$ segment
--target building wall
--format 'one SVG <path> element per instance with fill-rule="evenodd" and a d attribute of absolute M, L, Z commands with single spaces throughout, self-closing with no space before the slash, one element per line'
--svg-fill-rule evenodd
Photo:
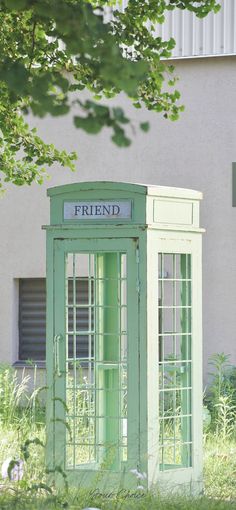
<path fill-rule="evenodd" d="M 45 232 L 41 230 L 41 225 L 49 223 L 49 200 L 46 196 L 46 188 L 65 183 L 87 180 L 116 180 L 191 188 L 202 191 L 204 195 L 201 211 L 201 226 L 206 228 L 203 245 L 203 305 L 205 374 L 208 357 L 215 352 L 231 353 L 232 362 L 236 362 L 236 209 L 232 208 L 231 167 L 236 158 L 236 57 L 179 60 L 175 62 L 177 72 L 180 77 L 179 87 L 186 110 L 179 121 L 174 123 L 165 120 L 158 114 L 133 109 L 123 97 L 115 102 L 124 105 L 132 120 L 136 131 L 131 148 L 119 149 L 110 142 L 108 129 L 94 137 L 74 129 L 71 117 L 47 118 L 42 121 L 34 120 L 45 139 L 69 150 L 78 150 L 77 173 L 56 167 L 50 172 L 52 176 L 44 185 L 18 188 L 11 186 L 0 200 L 0 230 L 1 234 L 0 257 L 0 361 L 16 362 L 17 358 L 17 309 L 17 278 L 45 277 Z M 145 135 L 138 128 L 138 122 L 149 120 L 151 124 L 151 131 Z"/>
<path fill-rule="evenodd" d="M 188 10 L 176 8 L 170 11 L 166 10 L 164 23 L 155 25 L 155 35 L 160 37 L 164 40 L 169 40 L 172 36 L 176 43 L 171 56 L 175 58 L 198 57 L 202 55 L 209 56 L 236 54 L 236 33 L 235 29 L 236 19 L 236 7 L 235 0 L 217 0 L 221 7 L 217 14 L 211 11 L 205 18 L 198 18 L 195 13 Z M 128 4 L 128 0 L 122 0 L 116 3 L 116 9 L 124 11 Z M 105 20 L 109 21 L 112 17 L 112 7 L 106 8 L 107 13 Z"/>

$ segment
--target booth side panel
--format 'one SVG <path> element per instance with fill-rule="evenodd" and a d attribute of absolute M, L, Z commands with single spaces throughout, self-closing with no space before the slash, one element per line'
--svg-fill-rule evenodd
<path fill-rule="evenodd" d="M 47 232 L 47 263 L 46 267 L 47 273 L 46 285 L 47 303 L 47 318 L 46 325 L 47 323 L 46 336 L 46 356 L 47 378 L 47 389 L 46 412 L 46 469 L 52 472 L 49 476 L 49 483 L 54 479 L 53 470 L 55 466 L 55 454 L 54 431 L 54 427 L 53 418 L 55 413 L 54 404 L 55 406 L 54 397 L 54 361 L 53 357 L 54 347 L 53 343 L 54 331 L 54 280 L 53 276 L 54 272 L 53 253 L 53 235 L 49 232 Z"/>
<path fill-rule="evenodd" d="M 156 238 L 156 232 L 149 230 L 147 234 L 147 403 L 148 413 L 147 424 L 148 440 L 147 445 L 148 467 L 148 483 L 150 487 L 157 482 L 159 470 L 158 449 L 159 425 L 159 416 L 158 412 L 159 406 L 158 381 L 158 293 L 158 252 Z"/>
<path fill-rule="evenodd" d="M 202 353 L 201 310 L 201 233 L 181 233 L 181 239 L 178 232 L 152 230 L 148 234 L 148 298 L 147 302 L 148 328 L 148 465 L 149 485 L 156 484 L 164 492 L 174 491 L 191 494 L 199 494 L 202 489 Z M 162 403 L 158 409 L 158 392 Z"/>
<path fill-rule="evenodd" d="M 192 371 L 193 379 L 193 442 L 194 446 L 193 455 L 193 461 L 194 477 L 199 486 L 199 490 L 202 490 L 203 454 L 203 447 L 202 443 L 203 431 L 203 407 L 202 368 L 202 236 L 197 234 L 196 234 L 193 240 L 194 252 L 193 275 L 193 310 L 194 310 L 192 322 L 193 344 L 193 359 L 195 360 Z"/>
<path fill-rule="evenodd" d="M 139 468 L 141 472 L 147 473 L 148 469 L 148 460 L 147 443 L 148 439 L 147 430 L 147 422 L 148 418 L 147 413 L 147 386 L 148 382 L 147 361 L 147 284 L 146 280 L 147 268 L 147 233 L 145 230 L 142 234 L 140 232 L 139 243 L 138 264 L 139 268 L 138 282 L 137 283 L 139 287 L 139 437 L 138 439 L 140 451 L 139 456 L 140 460 L 140 464 Z"/>

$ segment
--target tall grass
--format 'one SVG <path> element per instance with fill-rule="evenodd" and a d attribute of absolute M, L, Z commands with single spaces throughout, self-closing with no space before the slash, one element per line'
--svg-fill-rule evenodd
<path fill-rule="evenodd" d="M 25 369 L 23 369 L 21 377 L 17 374 L 19 373 L 10 366 L 2 364 L 0 366 L 0 424 L 6 427 L 18 424 L 22 426 L 22 422 L 26 421 L 26 426 L 35 425 L 37 422 L 39 414 L 43 414 L 44 408 L 41 404 L 39 398 L 40 393 L 44 388 L 40 387 L 36 388 L 36 367 L 34 370 L 33 391 L 31 390 L 30 385 L 31 377 L 25 373 Z"/>
<path fill-rule="evenodd" d="M 42 445 L 45 441 L 45 428 L 44 407 L 39 399 L 42 388 L 36 388 L 35 384 L 32 392 L 31 385 L 30 376 L 23 371 L 20 377 L 15 369 L 7 365 L 0 365 L 0 468 L 6 459 L 11 459 L 13 460 L 22 459 L 24 455 L 24 448 L 28 441 L 32 441 L 29 447 L 30 454 L 29 461 L 24 463 L 24 481 L 26 486 L 30 481 L 44 478 L 44 453 L 43 448 L 36 444 L 39 440 Z M 36 384 L 36 369 L 33 377 Z"/>
<path fill-rule="evenodd" d="M 40 400 L 41 388 L 34 387 L 30 393 L 30 378 L 24 371 L 19 379 L 15 370 L 8 366 L 0 366 L 0 467 L 6 458 L 16 459 L 24 457 L 27 445 L 28 458 L 24 464 L 24 477 L 18 484 L 9 480 L 0 480 L 0 510 L 29 510 L 33 509 L 54 510 L 65 508 L 76 510 L 93 507 L 105 510 L 190 510 L 227 510 L 231 508 L 236 508 L 236 402 L 236 369 L 230 365 L 229 359 L 225 354 L 214 355 L 210 385 L 206 392 L 204 402 L 210 418 L 205 428 L 204 445 L 204 476 L 205 496 L 196 500 L 177 497 L 164 498 L 157 494 L 148 493 L 140 497 L 140 493 L 135 493 L 129 497 L 103 498 L 94 496 L 88 491 L 82 490 L 76 491 L 71 489 L 67 492 L 49 494 L 43 484 L 46 483 L 44 460 L 44 449 L 41 445 L 45 443 L 44 406 Z M 37 375 L 35 368 L 34 373 L 34 382 L 36 383 Z M 81 405 L 85 403 L 82 399 Z"/>
<path fill-rule="evenodd" d="M 208 412 L 206 416 L 204 443 L 204 468 L 205 494 L 213 498 L 220 498 L 234 500 L 234 504 L 236 509 L 236 407 L 236 367 L 231 365 L 229 356 L 224 353 L 213 354 L 210 360 L 211 373 L 210 371 L 210 382 L 206 390 L 204 400 L 205 408 Z"/>
<path fill-rule="evenodd" d="M 94 498 L 89 491 L 81 490 L 51 495 L 36 495 L 32 493 L 22 493 L 21 495 L 5 493 L 0 499 L 0 506 L 1 510 L 60 510 L 64 509 L 73 510 L 163 510 L 234 510 L 236 506 L 229 501 L 211 499 L 205 497 L 201 497 L 197 499 L 189 498 L 178 496 L 170 496 L 164 498 L 156 494 L 148 493 L 144 497 L 140 498 L 138 494 L 131 494 L 126 498 L 119 497 L 117 498 Z"/>

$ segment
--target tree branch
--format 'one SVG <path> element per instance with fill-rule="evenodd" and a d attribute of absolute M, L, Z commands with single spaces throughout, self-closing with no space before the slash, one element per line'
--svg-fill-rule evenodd
<path fill-rule="evenodd" d="M 36 44 L 35 38 L 35 34 L 37 23 L 37 21 L 34 21 L 33 25 L 32 34 L 32 40 L 31 53 L 30 58 L 29 71 L 31 71 L 31 69 L 33 62 L 34 56 L 35 42 Z"/>

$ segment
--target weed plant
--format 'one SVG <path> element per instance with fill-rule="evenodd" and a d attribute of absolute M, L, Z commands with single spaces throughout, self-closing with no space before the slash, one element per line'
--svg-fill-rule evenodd
<path fill-rule="evenodd" d="M 231 500 L 236 508 L 236 441 L 235 437 L 225 438 L 223 439 L 221 435 L 219 436 L 212 432 L 205 435 L 204 448 L 204 491 L 205 495 L 211 498 L 219 500 Z"/>
<path fill-rule="evenodd" d="M 223 353 L 222 353 L 212 355 L 210 362 L 212 369 L 210 373 L 210 382 L 205 393 L 204 403 L 210 413 L 211 419 L 209 429 L 211 432 L 215 432 L 217 437 L 220 435 L 224 439 L 234 436 L 236 431 L 235 425 L 236 415 L 236 367 L 232 366 L 229 361 L 229 356 Z"/>
<path fill-rule="evenodd" d="M 204 476 L 205 494 L 213 498 L 233 499 L 235 508 L 236 508 L 236 368 L 230 364 L 229 356 L 223 353 L 213 355 L 210 361 L 211 368 L 209 385 L 206 389 L 204 400 L 205 408 L 208 412 L 207 419 L 207 423 L 205 423 L 204 448 Z"/>
<path fill-rule="evenodd" d="M 20 381 L 16 372 L 9 366 L 0 366 L 0 467 L 6 458 L 16 459 L 28 454 L 28 458 L 25 464 L 25 471 L 23 479 L 18 483 L 7 480 L 0 480 L 0 510 L 29 510 L 33 509 L 54 510 L 65 508 L 69 510 L 80 510 L 91 507 L 106 510 L 190 510 L 227 510 L 236 507 L 236 369 L 230 365 L 228 356 L 222 353 L 215 355 L 211 361 L 213 369 L 211 373 L 211 382 L 205 393 L 204 403 L 211 419 L 205 428 L 204 445 L 204 476 L 205 496 L 197 499 L 177 497 L 164 498 L 157 494 L 149 494 L 133 493 L 132 497 L 102 498 L 91 495 L 90 491 L 70 489 L 60 493 L 54 491 L 50 494 L 45 484 L 44 451 L 45 437 L 44 408 L 40 400 L 41 389 L 34 388 L 30 394 L 29 390 L 29 377 L 23 372 Z M 88 407 L 84 395 L 76 405 Z M 72 405 L 69 399 L 68 406 Z M 36 383 L 36 371 L 34 378 Z"/>
<path fill-rule="evenodd" d="M 30 391 L 30 376 L 25 374 L 24 369 L 20 380 L 16 370 L 7 365 L 0 365 L 0 468 L 6 459 L 18 460 L 24 458 L 24 449 L 26 444 L 30 453 L 28 462 L 24 462 L 24 481 L 25 485 L 37 480 L 44 478 L 44 449 L 40 445 L 45 443 L 45 409 L 39 399 L 42 388 L 36 388 L 36 369 L 34 373 L 34 386 L 33 391 Z"/>

